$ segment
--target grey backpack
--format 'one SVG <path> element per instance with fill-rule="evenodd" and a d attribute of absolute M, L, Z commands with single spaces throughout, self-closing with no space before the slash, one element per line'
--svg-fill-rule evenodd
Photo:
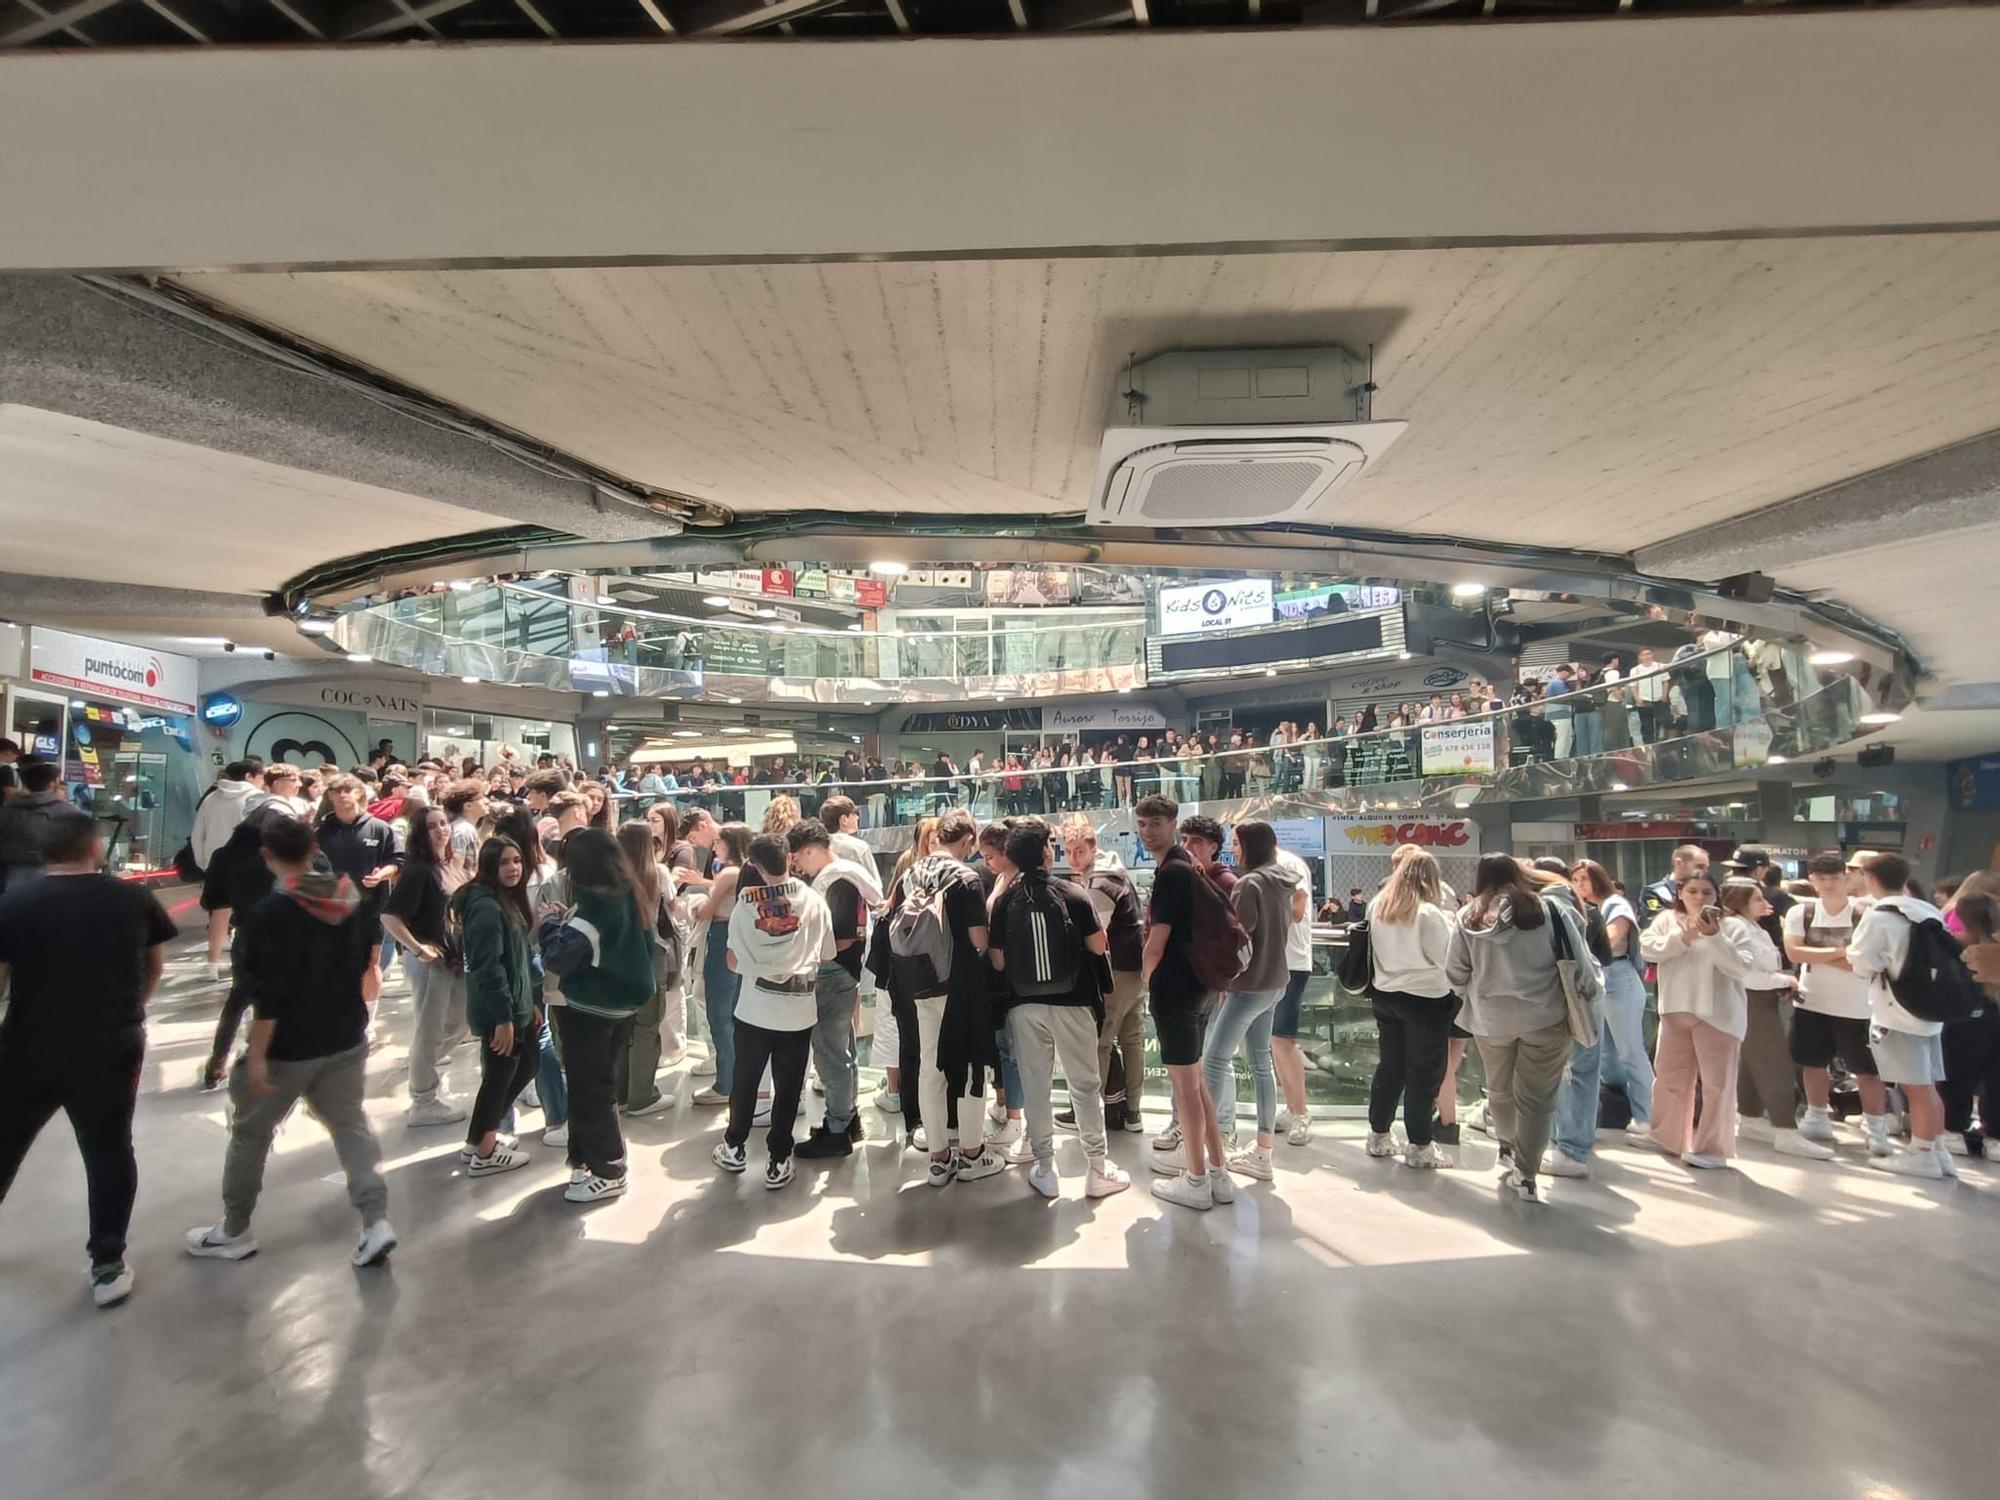
<path fill-rule="evenodd" d="M 912 997 L 938 995 L 946 990 L 951 972 L 952 940 L 943 905 L 949 882 L 929 891 L 913 881 L 907 884 L 900 906 L 888 917 L 888 937 L 892 963 L 891 985 Z"/>

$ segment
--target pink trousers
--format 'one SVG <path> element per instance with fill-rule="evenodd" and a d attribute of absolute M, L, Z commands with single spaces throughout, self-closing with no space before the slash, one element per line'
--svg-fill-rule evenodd
<path fill-rule="evenodd" d="M 1688 1013 L 1673 1013 L 1662 1017 L 1657 1041 L 1652 1112 L 1652 1132 L 1668 1150 L 1728 1158 L 1734 1154 L 1737 1122 L 1736 1098 L 1740 1040 Z M 1695 1119 L 1696 1077 L 1701 1085 L 1702 1104 L 1700 1120 Z"/>

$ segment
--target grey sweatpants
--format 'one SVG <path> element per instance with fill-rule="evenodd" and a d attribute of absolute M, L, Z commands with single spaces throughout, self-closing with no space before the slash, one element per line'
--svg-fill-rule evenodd
<path fill-rule="evenodd" d="M 379 1169 L 382 1154 L 365 1115 L 364 1073 L 368 1049 L 366 1042 L 347 1051 L 316 1059 L 267 1063 L 274 1092 L 258 1097 L 249 1093 L 247 1063 L 238 1061 L 231 1073 L 232 1126 L 225 1157 L 222 1188 L 225 1232 L 233 1236 L 247 1231 L 261 1192 L 265 1165 L 277 1130 L 300 1099 L 329 1132 L 348 1182 L 348 1194 L 365 1227 L 386 1216 L 387 1187 Z"/>
<path fill-rule="evenodd" d="M 1515 1163 L 1525 1177 L 1535 1178 L 1547 1148 L 1554 1111 L 1572 1048 L 1572 1037 L 1566 1023 L 1514 1037 L 1475 1037 L 1486 1073 L 1489 1105 L 1496 1140 L 1511 1149 Z"/>
<path fill-rule="evenodd" d="M 447 1092 L 443 1074 L 450 1053 L 467 1035 L 466 1000 L 463 976 L 442 963 L 428 965 L 406 951 L 403 961 L 412 992 L 414 1022 L 409 1051 L 409 1084 L 411 1104 L 435 1100 Z"/>
<path fill-rule="evenodd" d="M 1019 1002 L 1007 1013 L 1015 1061 L 1022 1084 L 1029 1142 L 1037 1163 L 1053 1162 L 1054 1124 L 1050 1095 L 1054 1064 L 1059 1056 L 1086 1157 L 1095 1164 L 1106 1158 L 1107 1146 L 1101 1079 L 1098 1063 L 1098 1025 L 1090 1009 L 1082 1006 Z"/>

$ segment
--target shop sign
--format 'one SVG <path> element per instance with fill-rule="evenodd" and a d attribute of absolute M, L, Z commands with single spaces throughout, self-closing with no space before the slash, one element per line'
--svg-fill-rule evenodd
<path fill-rule="evenodd" d="M 918 734 L 960 732 L 997 732 L 1005 730 L 1039 730 L 1042 726 L 1042 710 L 1034 707 L 916 714 L 904 722 L 902 734 Z"/>
<path fill-rule="evenodd" d="M 1002 568 L 989 571 L 984 577 L 984 596 L 989 606 L 1001 607 L 1069 604 L 1073 594 L 1073 572 L 1065 568 L 1048 567 L 1044 568 Z"/>
<path fill-rule="evenodd" d="M 773 606 L 776 617 L 781 621 L 792 623 L 803 623 L 803 612 L 791 606 Z"/>
<path fill-rule="evenodd" d="M 390 690 L 334 685 L 320 686 L 316 701 L 323 707 L 363 710 L 370 718 L 384 721 L 417 722 L 420 716 L 421 700 L 417 695 Z"/>
<path fill-rule="evenodd" d="M 827 596 L 837 602 L 854 603 L 858 601 L 858 580 L 850 575 L 842 573 L 833 573 L 828 575 L 827 584 Z"/>
<path fill-rule="evenodd" d="M 1421 730 L 1421 774 L 1425 776 L 1461 774 L 1492 774 L 1496 769 L 1495 725 L 1492 720 L 1466 720 L 1424 725 Z"/>
<path fill-rule="evenodd" d="M 238 723 L 243 716 L 244 706 L 241 700 L 232 694 L 219 692 L 208 695 L 202 702 L 200 716 L 203 723 L 217 729 L 225 729 Z"/>
<path fill-rule="evenodd" d="M 1328 817 L 1329 831 L 1338 830 L 1337 846 L 1360 850 L 1371 848 L 1387 849 L 1409 844 L 1430 848 L 1449 850 L 1467 849 L 1476 845 L 1475 825 L 1467 819 L 1405 821 L 1391 818 L 1357 815 Z"/>
<path fill-rule="evenodd" d="M 196 712 L 198 665 L 192 658 L 36 626 L 30 638 L 31 680 L 78 692 L 93 693 L 137 705 L 190 715 Z"/>
<path fill-rule="evenodd" d="M 762 592 L 764 575 L 763 570 L 755 568 L 734 569 L 730 576 L 732 586 L 740 592 L 755 594 Z"/>
<path fill-rule="evenodd" d="M 828 597 L 829 577 L 827 569 L 823 567 L 805 567 L 796 572 L 793 592 L 799 597 L 820 598 Z"/>
<path fill-rule="evenodd" d="M 1336 699 L 1427 698 L 1433 692 L 1448 695 L 1470 681 L 1469 674 L 1458 668 L 1440 664 L 1396 666 L 1335 678 L 1327 684 L 1327 692 Z"/>
<path fill-rule="evenodd" d="M 779 567 L 768 567 L 761 570 L 761 592 L 767 595 L 792 596 L 794 589 L 794 576 L 790 569 Z"/>
<path fill-rule="evenodd" d="M 1167 716 L 1150 704 L 1081 704 L 1075 708 L 1048 708 L 1044 721 L 1053 730 L 1165 730 Z"/>
<path fill-rule="evenodd" d="M 1269 577 L 1190 585 L 1163 589 L 1160 595 L 1161 635 L 1171 636 L 1270 624 L 1274 621 L 1273 587 Z"/>
<path fill-rule="evenodd" d="M 888 595 L 888 586 L 883 580 L 869 578 L 855 579 L 855 601 L 864 608 L 882 608 L 886 606 Z"/>
<path fill-rule="evenodd" d="M 1325 824 L 1323 818 L 1278 819 L 1270 821 L 1278 846 L 1302 857 L 1322 857 L 1325 853 Z"/>
<path fill-rule="evenodd" d="M 1629 840 L 1658 840 L 1671 839 L 1682 841 L 1694 838 L 1698 831 L 1695 824 L 1688 822 L 1640 822 L 1586 823 L 1580 822 L 1575 825 L 1575 836 L 1579 841 L 1602 842 Z"/>

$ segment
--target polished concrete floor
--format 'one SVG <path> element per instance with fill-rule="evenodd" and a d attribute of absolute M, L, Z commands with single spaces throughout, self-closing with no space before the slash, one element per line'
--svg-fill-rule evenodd
<path fill-rule="evenodd" d="M 1490 1142 L 1468 1147 L 1465 1170 L 1425 1175 L 1364 1157 L 1356 1121 L 1332 1125 L 1308 1148 L 1280 1146 L 1278 1179 L 1205 1216 L 1165 1207 L 1145 1192 L 1145 1140 L 1123 1136 L 1113 1149 L 1140 1180 L 1125 1196 L 1085 1203 L 1078 1144 L 1061 1145 L 1066 1197 L 1045 1204 L 1020 1173 L 934 1192 L 873 1113 L 865 1150 L 778 1193 L 711 1168 L 718 1114 L 685 1108 L 628 1124 L 635 1189 L 586 1211 L 563 1202 L 560 1153 L 501 1178 L 468 1183 L 456 1167 L 457 1128 L 408 1130 L 400 1113 L 407 992 L 392 984 L 370 1083 L 402 1246 L 385 1272 L 354 1272 L 346 1260 L 355 1228 L 324 1133 L 298 1116 L 281 1137 L 256 1225 L 263 1253 L 243 1263 L 192 1262 L 179 1252 L 182 1229 L 215 1218 L 224 1132 L 221 1098 L 193 1090 L 219 994 L 179 955 L 157 1007 L 138 1137 L 142 1184 L 131 1249 L 139 1289 L 124 1309 L 95 1312 L 84 1289 L 82 1173 L 60 1123 L 42 1137 L 0 1217 L 0 1495 L 27 1497 L 420 1497 L 1008 1495 L 1750 1496 L 1936 1500 L 1993 1495 L 1993 1368 L 2000 1341 L 2000 1169 L 1971 1163 L 1958 1186 L 1915 1184 L 1864 1170 L 1852 1142 L 1837 1167 L 1789 1163 L 1750 1146 L 1739 1171 L 1705 1174 L 1607 1142 L 1594 1182 L 1552 1184 L 1552 1206 L 1536 1212 L 1495 1193 Z"/>

